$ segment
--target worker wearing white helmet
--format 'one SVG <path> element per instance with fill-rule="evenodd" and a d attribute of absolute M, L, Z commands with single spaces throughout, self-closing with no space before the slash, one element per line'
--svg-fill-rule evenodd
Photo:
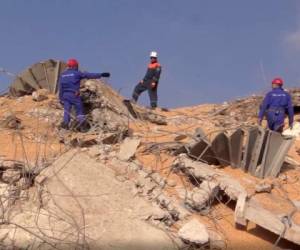
<path fill-rule="evenodd" d="M 158 54 L 155 50 L 150 53 L 150 62 L 148 66 L 147 71 L 143 79 L 136 86 L 132 95 L 132 101 L 136 103 L 141 93 L 147 90 L 150 98 L 151 108 L 154 109 L 157 107 L 157 100 L 158 98 L 157 93 L 157 89 L 161 72 L 161 66 L 158 62 Z"/>

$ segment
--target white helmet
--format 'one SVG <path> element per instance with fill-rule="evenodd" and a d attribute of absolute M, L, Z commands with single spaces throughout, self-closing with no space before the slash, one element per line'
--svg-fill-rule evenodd
<path fill-rule="evenodd" d="M 151 57 L 157 58 L 158 57 L 158 53 L 156 51 L 152 51 L 150 54 L 150 58 Z"/>

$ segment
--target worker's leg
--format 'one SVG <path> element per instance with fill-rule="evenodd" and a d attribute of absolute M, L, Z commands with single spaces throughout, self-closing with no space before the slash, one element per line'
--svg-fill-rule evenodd
<path fill-rule="evenodd" d="M 283 131 L 284 123 L 284 117 L 285 117 L 284 113 L 279 113 L 279 114 L 275 112 L 270 111 L 269 113 L 268 111 L 267 118 L 268 126 L 270 130 L 275 131 L 281 133 Z"/>
<path fill-rule="evenodd" d="M 145 91 L 146 90 L 147 90 L 146 84 L 145 86 L 144 83 L 138 83 L 135 87 L 135 88 L 132 95 L 132 99 L 136 102 L 138 99 L 141 93 Z"/>
<path fill-rule="evenodd" d="M 76 111 L 77 120 L 80 126 L 85 120 L 85 116 L 84 113 L 83 106 L 80 96 L 76 96 L 73 102 L 75 107 Z"/>
<path fill-rule="evenodd" d="M 286 114 L 282 113 L 278 115 L 277 114 L 277 118 L 274 125 L 274 131 L 279 132 L 277 133 L 281 133 L 283 132 L 284 124 L 285 115 Z"/>
<path fill-rule="evenodd" d="M 70 114 L 72 106 L 72 104 L 66 99 L 64 99 L 64 111 L 63 122 L 62 127 L 64 128 L 68 128 L 70 120 Z"/>
<path fill-rule="evenodd" d="M 157 85 L 155 88 L 151 88 L 151 87 L 148 88 L 148 92 L 150 100 L 150 103 L 152 108 L 156 108 L 157 106 L 158 95 L 157 94 Z"/>

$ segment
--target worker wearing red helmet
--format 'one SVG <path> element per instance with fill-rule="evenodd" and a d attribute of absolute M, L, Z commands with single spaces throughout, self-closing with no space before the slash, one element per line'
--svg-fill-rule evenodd
<path fill-rule="evenodd" d="M 261 106 L 259 114 L 259 124 L 261 125 L 263 117 L 266 116 L 268 124 L 270 130 L 276 131 L 281 133 L 283 130 L 285 117 L 287 112 L 289 119 L 289 125 L 291 129 L 293 127 L 294 115 L 294 111 L 291 97 L 289 93 L 282 88 L 283 84 L 283 80 L 280 78 L 275 78 L 272 82 L 272 89 L 265 97 Z"/>
<path fill-rule="evenodd" d="M 76 59 L 69 59 L 67 63 L 68 68 L 60 75 L 59 84 L 59 97 L 60 101 L 64 106 L 64 114 L 63 121 L 61 125 L 62 128 L 67 129 L 69 128 L 70 118 L 70 113 L 73 105 L 75 107 L 77 116 L 78 126 L 79 130 L 82 130 L 85 119 L 82 102 L 80 96 L 80 81 L 83 79 L 98 79 L 102 77 L 109 77 L 111 73 L 94 73 L 82 72 L 78 70 L 78 63 Z"/>

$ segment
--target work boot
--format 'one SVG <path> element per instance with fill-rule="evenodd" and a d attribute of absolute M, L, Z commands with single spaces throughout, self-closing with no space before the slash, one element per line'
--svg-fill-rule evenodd
<path fill-rule="evenodd" d="M 138 103 L 137 102 L 136 100 L 132 98 L 131 100 L 130 98 L 130 102 L 134 104 Z"/>
<path fill-rule="evenodd" d="M 76 130 L 79 132 L 84 133 L 89 131 L 90 129 L 91 128 L 89 123 L 85 121 L 80 124 L 79 125 Z"/>
<path fill-rule="evenodd" d="M 62 122 L 59 127 L 62 129 L 69 130 L 69 128 L 68 124 L 64 123 L 65 122 Z"/>

